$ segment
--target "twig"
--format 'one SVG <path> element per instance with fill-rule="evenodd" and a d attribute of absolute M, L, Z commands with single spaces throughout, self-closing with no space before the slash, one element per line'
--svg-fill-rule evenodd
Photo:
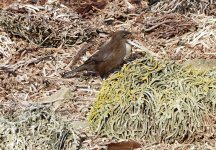
<path fill-rule="evenodd" d="M 135 8 L 128 0 L 124 0 L 125 4 L 129 7 L 126 7 L 130 10 L 134 10 Z"/>
<path fill-rule="evenodd" d="M 161 57 L 157 54 L 151 51 L 150 51 L 146 48 L 136 41 L 136 43 L 130 40 L 127 40 L 128 43 L 138 48 L 147 53 L 149 53 L 149 54 L 158 58 L 159 58 Z"/>
<path fill-rule="evenodd" d="M 28 65 L 26 66 L 33 64 L 39 63 L 40 61 L 47 60 L 54 60 L 54 57 L 51 55 L 47 55 L 49 56 L 44 56 L 34 59 L 31 60 L 25 63 L 25 65 Z"/>
<path fill-rule="evenodd" d="M 70 65 L 68 66 L 70 66 L 74 65 L 83 54 L 87 52 L 86 51 L 93 45 L 89 43 L 87 44 L 85 44 L 78 52 L 75 56 L 72 62 L 68 64 Z"/>
<path fill-rule="evenodd" d="M 76 83 L 74 82 L 76 81 L 72 78 L 67 78 L 69 79 L 56 77 L 51 77 L 45 76 L 47 77 L 40 77 L 43 79 L 55 81 L 60 81 L 65 82 L 63 81 L 68 82 Z"/>
<path fill-rule="evenodd" d="M 170 16 L 164 15 L 159 18 L 157 18 L 157 17 L 148 21 L 149 23 L 150 21 L 150 25 L 153 24 L 157 23 L 162 20 L 165 20 L 166 17 L 173 18 L 172 14 L 168 15 Z"/>
<path fill-rule="evenodd" d="M 0 70 L 3 70 L 9 73 L 14 75 L 15 77 L 16 75 L 14 68 L 12 68 L 8 66 L 0 65 Z"/>
<path fill-rule="evenodd" d="M 216 55 L 216 53 L 205 53 L 203 54 L 210 55 Z"/>
<path fill-rule="evenodd" d="M 166 20 L 164 21 L 159 23 L 149 28 L 145 28 L 144 26 L 143 30 L 146 32 L 148 32 L 160 26 L 160 25 L 168 23 L 173 22 L 173 20 Z"/>
<path fill-rule="evenodd" d="M 11 66 L 9 65 L 0 65 L 0 70 L 4 70 L 8 72 L 14 74 L 12 75 L 16 75 L 15 71 L 19 68 L 23 66 L 27 66 L 33 64 L 39 63 L 41 61 L 49 59 L 50 61 L 50 59 L 54 59 L 54 57 L 50 55 L 46 56 L 44 56 L 37 58 L 32 59 L 26 62 L 25 61 L 21 61 Z"/>

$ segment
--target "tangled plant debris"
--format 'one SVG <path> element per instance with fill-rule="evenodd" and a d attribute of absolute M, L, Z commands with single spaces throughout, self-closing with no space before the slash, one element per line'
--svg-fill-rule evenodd
<path fill-rule="evenodd" d="M 149 48 L 150 49 L 163 55 L 167 56 L 172 59 L 177 59 L 182 60 L 198 58 L 205 58 L 215 59 L 216 57 L 215 53 L 216 49 L 215 45 L 216 29 L 215 22 L 216 24 L 216 18 L 212 16 L 199 15 L 191 14 L 190 17 L 182 17 L 188 19 L 180 19 L 183 15 L 177 15 L 175 20 L 170 20 L 165 18 L 170 15 L 162 15 L 162 17 L 158 17 L 159 19 L 155 26 L 148 27 L 148 29 L 153 29 L 148 32 L 144 32 L 144 36 L 147 41 Z M 173 26 L 167 23 L 168 24 L 163 24 L 164 22 L 168 22 L 170 21 L 179 22 L 177 26 Z M 148 25 L 149 20 L 144 22 Z M 159 20 L 164 17 L 164 21 Z M 143 31 L 147 30 L 144 26 Z M 166 37 L 168 39 L 162 39 Z M 152 18 L 147 19 L 151 20 Z M 189 20 L 189 18 L 193 18 Z"/>
<path fill-rule="evenodd" d="M 151 18 L 151 20 L 147 20 L 144 25 L 145 25 L 144 29 L 143 29 L 145 33 L 149 34 L 149 33 L 153 34 L 149 36 L 152 36 L 158 38 L 162 38 L 169 39 L 176 36 L 180 36 L 190 31 L 195 31 L 197 26 L 195 22 L 188 17 L 182 16 L 184 15 L 169 14 L 168 15 L 164 15 L 155 17 L 156 18 Z"/>
<path fill-rule="evenodd" d="M 111 0 L 107 1 L 101 0 L 86 0 L 82 1 L 78 0 L 56 0 L 30 1 L 25 0 L 17 1 L 12 0 L 0 2 L 0 100 L 0 110 L 1 118 L 4 120 L 1 125 L 2 132 L 7 133 L 6 129 L 13 129 L 6 123 L 20 125 L 23 120 L 22 114 L 32 114 L 26 117 L 30 119 L 35 113 L 44 114 L 40 111 L 31 111 L 26 109 L 33 106 L 37 108 L 45 105 L 55 112 L 48 115 L 55 118 L 58 115 L 67 120 L 75 121 L 79 123 L 86 119 L 87 114 L 94 103 L 101 86 L 101 79 L 93 76 L 80 76 L 79 73 L 76 77 L 69 79 L 62 79 L 59 74 L 82 63 L 86 60 L 96 51 L 100 44 L 105 42 L 108 38 L 109 34 L 117 30 L 125 29 L 134 33 L 135 39 L 129 42 L 133 45 L 133 54 L 128 60 L 133 60 L 139 57 L 143 60 L 148 53 L 157 58 L 164 58 L 178 60 L 182 62 L 189 59 L 199 58 L 210 59 L 216 59 L 216 17 L 216 5 L 214 0 L 168 0 L 164 1 L 160 0 L 125 0 L 121 1 L 117 0 Z M 215 149 L 214 123 L 215 119 L 214 111 L 212 111 L 214 103 L 208 106 L 210 113 L 206 114 L 195 114 L 191 121 L 197 117 L 202 119 L 197 121 L 205 124 L 200 128 L 194 124 L 190 124 L 188 128 L 182 127 L 174 133 L 172 127 L 169 127 L 170 133 L 165 129 L 160 133 L 155 129 L 148 130 L 161 136 L 151 136 L 149 141 L 142 138 L 135 140 L 141 143 L 143 149 L 206 149 Z M 70 128 L 75 134 L 75 139 L 82 142 L 78 143 L 84 147 L 86 143 L 89 149 L 104 148 L 113 143 L 120 143 L 125 139 L 119 139 L 120 133 L 116 133 L 109 137 L 101 137 L 91 133 L 89 129 L 82 129 L 80 130 L 88 135 L 80 139 L 79 132 L 76 128 Z M 194 133 L 184 133 L 187 142 L 193 139 L 196 139 L 189 144 L 181 143 L 177 141 L 182 141 L 181 133 L 193 127 L 198 127 L 193 129 Z M 62 93 L 63 88 L 71 92 L 72 97 L 57 97 L 58 93 Z M 176 137 L 177 142 L 171 144 L 167 143 L 152 143 L 153 140 L 157 141 L 164 140 L 172 143 L 171 137 Z M 192 82 L 199 83 L 203 82 L 194 79 L 183 85 L 193 87 Z M 134 106 L 133 111 L 137 110 L 142 101 L 136 105 L 134 100 L 128 107 Z M 127 92 L 134 98 L 141 93 L 132 90 Z M 199 102 L 191 113 L 203 110 Z M 174 109 L 173 113 L 177 119 L 179 110 L 185 112 L 188 110 Z M 39 117 L 37 119 L 53 125 L 48 118 L 44 120 Z M 8 142 L 9 138 L 0 133 L 4 138 L 4 144 Z M 58 141 L 58 137 L 45 140 L 46 141 Z M 171 102 L 163 106 L 172 109 Z M 136 112 L 128 116 L 133 119 L 136 117 Z M 71 125 L 70 122 L 65 122 L 59 126 Z M 21 139 L 24 134 L 20 138 L 16 137 L 20 143 L 25 140 Z M 53 127 L 54 134 L 60 130 Z M 138 85 L 147 80 L 142 78 L 142 82 L 135 83 Z M 21 112 L 20 116 L 14 117 L 17 112 Z M 167 74 L 162 77 L 173 74 L 167 70 Z M 141 120 L 140 118 L 135 120 L 134 125 Z M 175 121 L 169 118 L 167 122 L 170 123 Z M 186 119 L 190 119 L 189 114 L 185 114 Z M 162 123 L 156 127 L 160 129 L 161 125 L 167 126 Z M 15 131 L 22 131 L 24 129 L 21 127 Z M 137 75 L 132 79 L 137 82 L 136 77 L 141 75 Z M 110 80 L 109 77 L 105 83 L 113 79 L 112 75 Z M 197 91 L 202 91 L 197 84 Z M 160 121 L 167 117 L 169 114 L 162 117 Z M 52 144 L 49 147 L 54 147 L 58 145 Z M 206 85 L 204 90 L 208 89 L 209 85 Z M 152 116 L 146 116 L 150 121 Z M 116 77 L 117 79 L 124 78 L 122 76 Z M 161 71 L 157 74 L 162 76 Z M 54 102 L 50 99 L 59 100 Z M 187 103 L 188 108 L 192 105 Z M 47 112 L 48 108 L 42 111 Z M 132 136 L 138 133 L 131 133 Z M 124 115 L 127 110 L 120 115 Z M 10 119 L 5 119 L 8 115 Z M 22 125 L 30 122 L 26 121 Z M 103 129 L 100 133 L 105 133 Z M 14 142 L 14 137 L 10 141 Z M 214 95 L 207 94 L 209 97 Z M 179 106 L 183 105 L 180 101 Z M 45 134 L 44 137 L 50 137 Z M 97 114 L 102 116 L 105 114 Z M 176 122 L 181 124 L 179 120 Z M 186 124 L 183 120 L 182 124 Z M 135 63 L 134 66 L 139 65 Z"/>
<path fill-rule="evenodd" d="M 183 67 L 180 64 L 171 62 L 159 62 L 152 59 L 143 59 L 141 60 L 137 60 L 130 64 L 124 66 L 121 71 L 113 75 L 104 82 L 89 116 L 89 122 L 93 130 L 98 134 L 105 135 L 109 137 L 121 138 L 125 139 L 132 138 L 143 138 L 150 141 L 160 142 L 163 141 L 171 143 L 176 141 L 181 142 L 197 140 L 198 135 L 204 137 L 211 133 L 215 133 L 216 99 L 216 68 L 212 66 L 216 63 L 215 59 L 206 63 L 199 62 L 199 60 L 193 63 L 200 65 L 194 66 L 192 62 Z"/>
<path fill-rule="evenodd" d="M 216 15 L 215 13 L 216 11 L 216 4 L 214 0 L 195 0 L 197 1 L 191 0 L 168 0 L 164 1 L 161 1 L 151 8 L 151 11 L 154 12 L 160 12 L 171 13 L 175 12 L 183 14 L 192 13 L 197 13 L 201 14 L 205 13 L 207 15 Z"/>
<path fill-rule="evenodd" d="M 40 12 L 30 12 L 26 9 L 24 13 L 20 13 L 14 9 L 15 12 L 11 13 L 10 11 L 0 11 L 1 16 L 0 21 L 1 26 L 8 32 L 15 36 L 21 37 L 25 39 L 32 44 L 47 47 L 58 47 L 63 44 L 69 46 L 76 44 L 80 44 L 85 41 L 89 41 L 93 38 L 97 36 L 96 28 L 90 25 L 87 21 L 79 20 L 78 15 L 74 13 L 58 14 L 59 12 L 53 11 L 46 15 L 36 14 Z M 30 13 L 27 17 L 26 13 Z"/>
<path fill-rule="evenodd" d="M 27 110 L 21 114 L 19 113 L 9 117 L 8 119 L 3 117 L 0 118 L 0 140 L 1 138 L 0 147 L 2 149 L 27 149 L 25 148 L 32 149 L 77 149 L 81 148 L 81 142 L 82 142 L 81 138 L 86 138 L 85 135 L 82 135 L 73 129 L 71 123 L 63 121 L 59 118 L 55 116 L 52 112 L 46 109 L 41 108 L 39 109 L 31 109 Z"/>

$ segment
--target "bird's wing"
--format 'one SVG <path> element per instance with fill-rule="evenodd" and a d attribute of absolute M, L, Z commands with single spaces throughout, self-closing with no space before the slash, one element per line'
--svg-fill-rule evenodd
<path fill-rule="evenodd" d="M 110 44 L 105 44 L 107 45 L 104 45 L 100 48 L 98 52 L 91 56 L 85 63 L 93 63 L 91 62 L 98 63 L 103 62 L 108 60 L 111 59 L 113 54 L 111 50 L 110 52 L 110 48 L 112 51 L 112 48 L 108 45 Z"/>
<path fill-rule="evenodd" d="M 85 63 L 94 63 L 92 62 L 97 63 L 103 62 L 109 59 L 110 57 L 111 59 L 112 54 L 110 53 L 104 52 L 106 53 L 97 53 L 90 57 Z"/>

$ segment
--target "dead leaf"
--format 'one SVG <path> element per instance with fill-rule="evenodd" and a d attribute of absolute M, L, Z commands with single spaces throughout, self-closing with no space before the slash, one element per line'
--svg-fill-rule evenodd
<path fill-rule="evenodd" d="M 92 10 L 93 11 L 97 10 L 104 9 L 107 3 L 105 2 L 107 1 L 101 0 L 103 1 L 93 2 L 87 3 L 80 5 L 80 7 L 76 9 L 76 12 L 80 14 L 85 14 Z"/>
<path fill-rule="evenodd" d="M 141 148 L 141 144 L 138 143 L 138 142 L 131 140 L 127 141 L 124 141 L 116 143 L 111 143 L 107 145 L 108 149 L 109 150 L 132 150 L 137 148 Z"/>

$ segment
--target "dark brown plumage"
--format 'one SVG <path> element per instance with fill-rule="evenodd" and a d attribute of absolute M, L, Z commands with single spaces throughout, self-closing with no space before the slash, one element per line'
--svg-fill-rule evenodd
<path fill-rule="evenodd" d="M 123 63 L 125 55 L 126 55 L 126 44 L 127 36 L 131 34 L 131 32 L 130 32 L 122 30 L 114 33 L 110 41 L 101 46 L 101 47 L 98 52 L 93 55 L 86 61 L 82 65 L 78 67 L 73 70 L 63 73 L 62 76 L 66 78 L 69 77 L 75 73 L 78 72 L 86 70 L 87 71 L 92 71 L 97 73 L 101 76 L 103 76 L 107 74 L 109 72 Z"/>

